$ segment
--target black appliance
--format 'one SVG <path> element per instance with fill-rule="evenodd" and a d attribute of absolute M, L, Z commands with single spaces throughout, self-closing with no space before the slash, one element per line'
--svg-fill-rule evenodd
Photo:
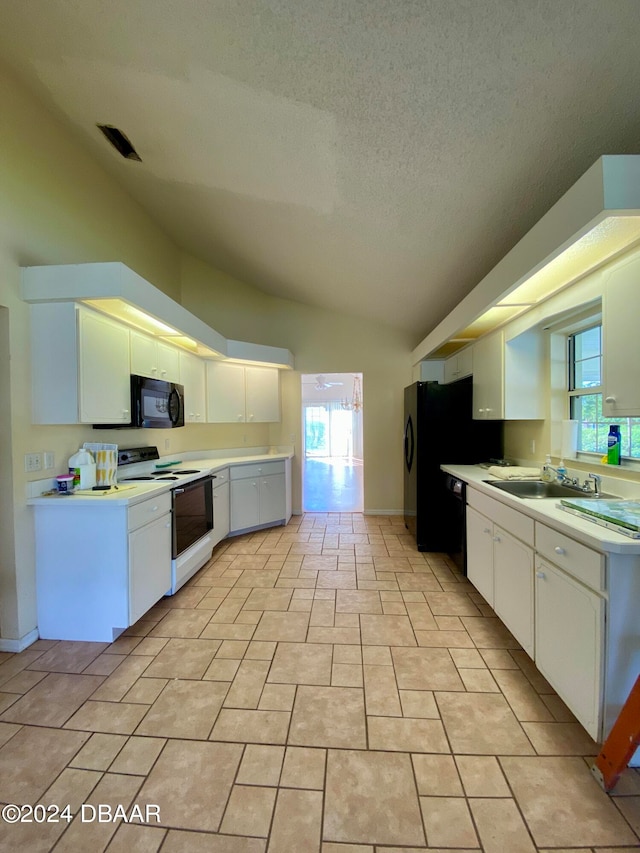
<path fill-rule="evenodd" d="M 184 390 L 182 385 L 166 381 L 131 374 L 131 422 L 127 424 L 97 424 L 93 427 L 102 429 L 109 428 L 113 429 L 136 428 L 174 428 L 184 426 Z"/>
<path fill-rule="evenodd" d="M 212 485 L 215 475 L 208 475 L 180 487 L 175 487 L 171 489 L 172 501 L 172 559 L 175 560 L 189 548 L 209 532 L 214 527 Z"/>
<path fill-rule="evenodd" d="M 451 542 L 447 552 L 461 573 L 467 575 L 466 552 L 466 483 L 448 473 L 445 477 L 444 512 L 450 526 Z"/>
<path fill-rule="evenodd" d="M 417 382 L 405 389 L 404 466 L 404 515 L 405 525 L 415 538 L 418 551 L 457 553 L 463 544 L 464 524 L 460 532 L 459 514 L 460 502 L 452 504 L 451 493 L 447 494 L 446 483 L 447 474 L 440 470 L 441 464 L 477 464 L 503 455 L 503 421 L 476 421 L 472 417 L 472 378 L 468 377 L 453 383 Z"/>

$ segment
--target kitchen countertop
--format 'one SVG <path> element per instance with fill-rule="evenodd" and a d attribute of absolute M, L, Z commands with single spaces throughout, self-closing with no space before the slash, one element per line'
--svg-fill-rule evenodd
<path fill-rule="evenodd" d="M 77 506 L 82 505 L 99 506 L 132 506 L 154 496 L 169 492 L 177 484 L 173 481 L 137 481 L 133 487 L 96 496 L 75 494 L 67 495 L 52 494 L 32 497 L 27 500 L 27 506 Z M 243 454 L 230 449 L 230 456 L 218 456 L 222 451 L 211 451 L 216 455 L 197 457 L 193 451 L 172 455 L 179 458 L 181 465 L 173 467 L 198 468 L 200 473 L 181 479 L 181 484 L 187 483 L 230 466 L 234 466 L 279 461 L 292 458 L 294 454 L 292 449 L 252 454 Z M 156 464 L 164 460 L 156 460 Z M 168 468 L 167 473 L 172 469 Z"/>
<path fill-rule="evenodd" d="M 487 469 L 477 465 L 447 465 L 440 466 L 442 470 L 462 480 L 471 487 L 508 506 L 569 536 L 598 551 L 631 555 L 640 555 L 640 540 L 635 540 L 586 520 L 581 519 L 561 509 L 557 498 L 525 499 L 509 494 L 482 481 L 500 479 L 489 474 Z M 607 486 L 606 490 L 615 492 L 615 487 Z"/>

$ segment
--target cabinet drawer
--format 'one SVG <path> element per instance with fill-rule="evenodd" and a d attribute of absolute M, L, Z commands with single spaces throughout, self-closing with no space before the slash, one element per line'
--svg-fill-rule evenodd
<path fill-rule="evenodd" d="M 275 474 L 285 473 L 285 460 L 278 461 L 252 464 L 232 466 L 230 470 L 230 479 L 233 480 L 260 477 Z"/>
<path fill-rule="evenodd" d="M 472 488 L 467 488 L 467 503 L 501 527 L 508 531 L 514 536 L 529 545 L 534 545 L 534 524 L 533 519 L 495 500 Z"/>
<path fill-rule="evenodd" d="M 567 536 L 552 529 L 536 521 L 535 527 L 536 545 L 536 551 L 567 572 L 593 589 L 600 591 L 605 589 L 604 555 L 599 553 Z"/>
<path fill-rule="evenodd" d="M 215 472 L 214 476 L 213 487 L 215 489 L 229 481 L 229 470 L 230 469 L 226 468 L 219 471 Z"/>
<path fill-rule="evenodd" d="M 128 530 L 132 531 L 150 522 L 166 513 L 170 512 L 171 508 L 171 497 L 170 493 L 165 493 L 152 498 L 130 507 L 128 511 Z"/>

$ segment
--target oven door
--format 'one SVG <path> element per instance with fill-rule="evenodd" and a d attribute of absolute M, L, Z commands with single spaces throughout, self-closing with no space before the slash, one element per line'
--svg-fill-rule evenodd
<path fill-rule="evenodd" d="M 213 513 L 212 476 L 206 476 L 180 487 L 172 489 L 172 559 L 176 559 L 191 546 L 213 529 L 214 524 Z"/>

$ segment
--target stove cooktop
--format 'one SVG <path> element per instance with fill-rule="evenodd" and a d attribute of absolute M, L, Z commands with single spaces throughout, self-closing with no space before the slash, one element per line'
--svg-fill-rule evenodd
<path fill-rule="evenodd" d="M 170 480 L 176 481 L 182 475 L 188 475 L 201 473 L 199 469 L 173 469 L 170 471 L 158 471 L 119 479 L 120 482 L 141 481 Z"/>

